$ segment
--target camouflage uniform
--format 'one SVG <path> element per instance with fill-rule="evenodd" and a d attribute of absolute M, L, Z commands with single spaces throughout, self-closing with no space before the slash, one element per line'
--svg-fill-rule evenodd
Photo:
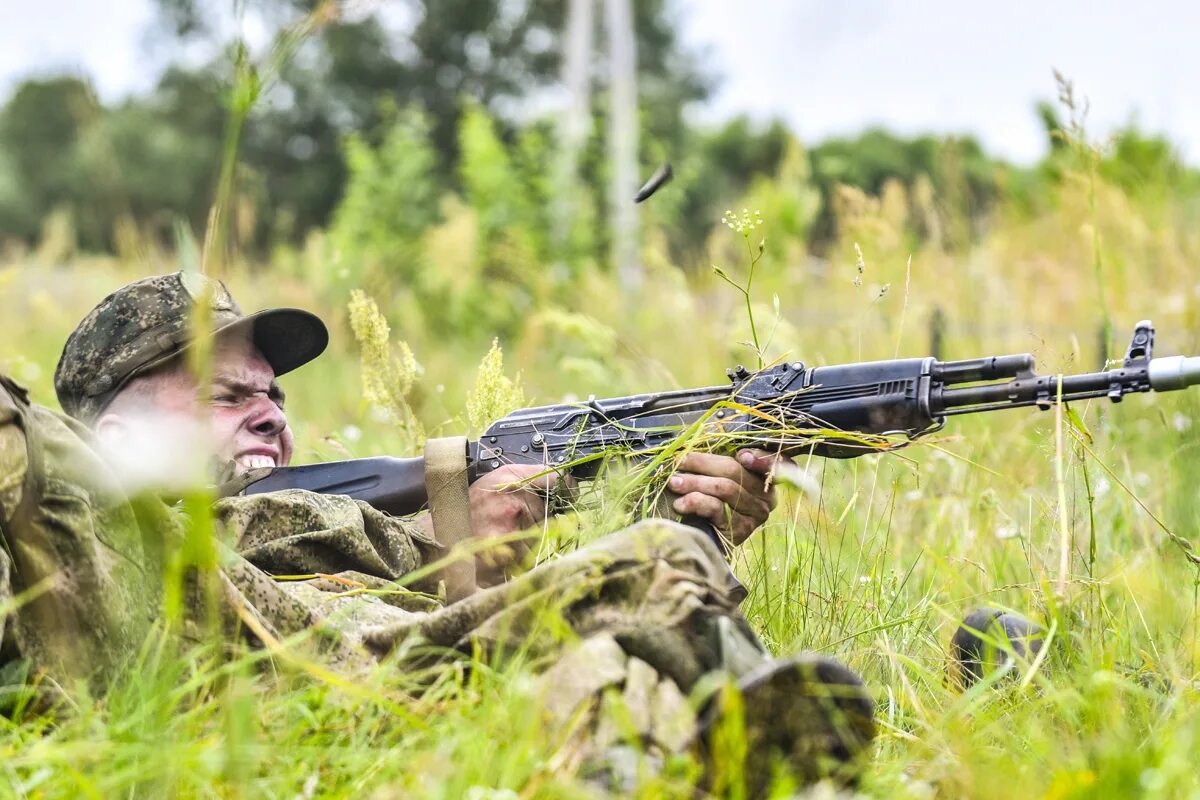
<path fill-rule="evenodd" d="M 691 528 L 663 521 L 645 522 L 460 602 L 441 608 L 426 594 L 399 590 L 394 582 L 443 553 L 418 523 L 389 516 L 351 498 L 293 491 L 218 500 L 214 513 L 224 534 L 219 576 L 223 617 L 231 629 L 252 615 L 255 629 L 278 639 L 313 630 L 328 661 L 347 671 L 368 667 L 404 643 L 400 668 L 422 666 L 481 646 L 487 653 L 502 653 L 518 642 L 523 654 L 546 667 L 547 709 L 562 723 L 608 688 L 623 692 L 646 739 L 670 750 L 682 745 L 693 729 L 685 697 L 703 674 L 719 668 L 742 674 L 765 661 L 764 652 L 737 611 L 738 589 L 714 544 Z M 129 501 L 114 484 L 90 443 L 90 433 L 77 422 L 27 403 L 20 388 L 6 381 L 0 396 L 0 524 L 6 549 L 0 553 L 0 601 L 8 606 L 25 592 L 44 590 L 5 618 L 5 654 L 9 662 L 25 662 L 61 684 L 87 677 L 100 689 L 135 652 L 159 615 L 163 552 L 183 538 L 181 513 L 158 500 Z M 376 596 L 348 591 L 348 585 L 385 590 Z M 273 576 L 316 576 L 304 580 L 277 581 Z M 411 589 L 435 590 L 429 582 Z"/>
<path fill-rule="evenodd" d="M 415 521 L 392 517 L 352 498 L 293 491 L 218 500 L 214 513 L 224 534 L 219 579 L 225 619 L 232 628 L 246 622 L 252 640 L 314 631 L 328 659 L 346 671 L 368 666 L 398 650 L 399 668 L 415 667 L 479 647 L 490 653 L 519 648 L 546 670 L 547 709 L 566 722 L 582 704 L 592 707 L 606 688 L 625 694 L 642 734 L 670 750 L 681 745 L 693 729 L 684 697 L 704 674 L 720 668 L 740 675 L 765 662 L 765 652 L 736 608 L 742 593 L 715 545 L 691 528 L 663 521 L 646 522 L 441 609 L 431 602 L 432 579 L 401 592 L 393 582 L 445 553 Z M 28 404 L 20 390 L 10 384 L 0 398 L 0 513 L 8 555 L 0 560 L 0 600 L 10 600 L 46 579 L 53 588 L 7 615 L 8 657 L 25 659 L 52 677 L 109 679 L 150 628 L 159 610 L 163 555 L 183 536 L 181 516 L 162 502 L 129 502 L 115 486 L 93 449 L 89 432 L 75 421 Z M 93 422 L 128 379 L 176 355 L 189 344 L 186 319 L 198 290 L 179 275 L 141 280 L 105 299 L 69 338 L 55 377 L 60 403 L 73 416 Z M 306 312 L 284 309 L 244 317 L 222 285 L 207 283 L 214 329 L 246 328 L 278 375 L 319 353 L 326 341 Z M 307 346 L 302 358 L 280 348 L 279 337 Z M 43 517 L 41 527 L 21 516 L 30 499 Z M 347 591 L 349 586 L 388 590 L 375 594 Z M 280 581 L 273 576 L 311 576 Z"/>
<path fill-rule="evenodd" d="M 426 596 L 386 590 L 425 559 L 442 554 L 417 525 L 388 516 L 352 499 L 293 490 L 220 500 L 216 510 L 227 531 L 238 531 L 238 554 L 268 574 L 285 575 L 322 573 L 325 577 L 274 584 L 306 610 L 306 619 L 279 619 L 277 614 L 263 614 L 284 634 L 310 624 L 335 635 L 339 643 L 383 659 L 398 650 L 400 669 L 415 669 L 480 648 L 487 657 L 516 650 L 545 669 L 546 707 L 555 721 L 565 724 L 585 705 L 591 712 L 605 689 L 623 693 L 642 737 L 664 749 L 675 750 L 693 733 L 694 721 L 685 698 L 704 674 L 720 669 L 739 676 L 766 662 L 767 655 L 736 608 L 743 592 L 712 542 L 694 529 L 662 520 L 646 521 L 543 565 L 514 580 L 478 592 L 458 602 L 431 610 Z M 346 580 L 385 590 L 375 597 L 347 592 Z M 604 747 L 617 731 L 596 732 L 588 726 L 591 747 Z"/>
<path fill-rule="evenodd" d="M 162 548 L 151 530 L 144 537 L 137 517 L 96 453 L 82 444 L 89 434 L 80 423 L 28 404 L 23 390 L 0 376 L 0 530 L 3 534 L 3 548 L 0 552 L 0 607 L 4 608 L 2 653 L 11 673 L 12 665 L 27 662 L 61 681 L 94 676 L 100 683 L 111 678 L 120 661 L 140 645 L 157 614 L 159 569 L 154 565 Z"/>

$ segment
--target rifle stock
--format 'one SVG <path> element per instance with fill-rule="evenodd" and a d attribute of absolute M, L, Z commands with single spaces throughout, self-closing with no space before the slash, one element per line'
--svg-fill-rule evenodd
<path fill-rule="evenodd" d="M 254 494 L 292 489 L 301 489 L 324 494 L 347 495 L 368 503 L 378 509 L 396 516 L 402 516 L 418 512 L 426 506 L 428 500 L 425 483 L 424 461 L 422 457 L 402 458 L 374 457 L 275 469 L 268 476 L 247 486 L 245 494 Z"/>

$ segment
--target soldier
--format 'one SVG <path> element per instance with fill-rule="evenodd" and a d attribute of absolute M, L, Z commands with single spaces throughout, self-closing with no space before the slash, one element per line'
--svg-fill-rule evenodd
<path fill-rule="evenodd" d="M 428 515 L 397 519 L 350 498 L 293 491 L 221 498 L 213 509 L 222 537 L 218 583 L 225 621 L 257 645 L 313 630 L 325 658 L 345 671 L 367 668 L 380 658 L 397 657 L 397 666 L 428 662 L 429 653 L 503 652 L 517 646 L 543 668 L 547 722 L 592 718 L 584 751 L 598 757 L 611 752 L 615 734 L 602 735 L 599 713 L 601 695 L 623 694 L 647 749 L 662 752 L 699 747 L 723 709 L 718 698 L 698 720 L 686 698 L 707 674 L 723 672 L 736 680 L 744 693 L 750 778 L 764 788 L 773 759 L 784 758 L 799 776 L 852 775 L 873 734 L 872 705 L 858 677 L 833 660 L 809 656 L 772 661 L 737 609 L 743 593 L 714 544 L 691 528 L 663 520 L 645 521 L 460 601 L 431 609 L 426 595 L 407 591 L 345 597 L 346 584 L 383 589 L 446 553 Z M 190 476 L 180 453 L 201 451 L 226 475 L 288 464 L 293 443 L 277 378 L 319 356 L 328 340 L 320 319 L 297 309 L 272 309 L 245 316 L 221 283 L 179 273 L 134 281 L 103 300 L 70 335 L 54 378 L 64 417 L 30 404 L 20 388 L 5 380 L 0 395 L 0 523 L 6 549 L 0 555 L 0 592 L 5 600 L 29 591 L 35 597 L 6 620 L 7 657 L 58 680 L 86 678 L 104 686 L 158 615 L 162 562 L 184 535 L 182 518 L 162 502 L 129 501 L 135 489 Z M 765 521 L 776 501 L 763 480 L 772 465 L 767 453 L 746 451 L 737 459 L 701 454 L 690 455 L 672 481 L 676 512 L 707 516 L 738 544 Z M 475 537 L 502 536 L 541 521 L 544 505 L 536 485 L 512 486 L 541 470 L 513 465 L 473 483 L 469 499 Z M 210 304 L 211 391 L 202 391 L 184 362 L 198 298 Z M 408 588 L 436 592 L 435 575 Z M 277 582 L 272 575 L 318 575 L 310 580 Z M 545 624 L 548 614 L 568 624 L 564 626 Z"/>

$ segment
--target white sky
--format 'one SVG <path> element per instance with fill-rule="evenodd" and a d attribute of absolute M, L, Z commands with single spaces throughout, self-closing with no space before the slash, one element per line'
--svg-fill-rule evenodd
<path fill-rule="evenodd" d="M 1044 136 L 1032 109 L 1035 99 L 1054 99 L 1053 66 L 1064 72 L 1091 101 L 1090 127 L 1098 136 L 1135 116 L 1147 130 L 1166 132 L 1192 164 L 1200 161 L 1200 4 L 1157 0 L 1008 0 L 1002 3 L 965 0 L 837 0 L 790 2 L 786 0 L 675 0 L 687 42 L 710 47 L 708 63 L 724 80 L 712 104 L 699 112 L 702 119 L 717 120 L 741 111 L 763 119 L 781 115 L 805 141 L 858 131 L 874 123 L 902 132 L 973 132 L 991 151 L 1018 161 L 1032 161 L 1044 151 Z M 0 99 L 23 77 L 65 68 L 91 76 L 105 100 L 150 87 L 165 54 L 147 50 L 145 32 L 152 19 L 151 0 L 0 0 Z"/>

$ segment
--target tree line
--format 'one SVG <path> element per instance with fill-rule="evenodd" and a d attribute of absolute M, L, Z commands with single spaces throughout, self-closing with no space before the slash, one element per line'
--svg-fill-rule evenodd
<path fill-rule="evenodd" d="M 378 13 L 328 17 L 282 64 L 248 120 L 239 149 L 233 229 L 238 248 L 259 255 L 333 225 L 346 205 L 363 207 L 342 233 L 370 238 L 373 226 L 392 226 L 411 239 L 439 217 L 439 197 L 461 196 L 483 213 L 485 235 L 498 239 L 513 215 L 521 215 L 532 233 L 524 254 L 554 262 L 585 254 L 602 255 L 606 251 L 604 181 L 611 167 L 605 141 L 605 72 L 596 66 L 590 120 L 577 165 L 577 217 L 568 232 L 552 216 L 558 196 L 549 171 L 560 141 L 554 113 L 537 114 L 538 99 L 552 95 L 561 78 L 565 4 L 546 0 L 512 3 L 495 0 L 410 1 L 401 4 L 412 24 L 400 32 Z M 802 148 L 782 121 L 758 126 L 741 117 L 707 129 L 688 124 L 686 108 L 707 98 L 719 79 L 679 40 L 677 19 L 666 0 L 634 3 L 641 166 L 647 175 L 661 160 L 674 163 L 676 179 L 648 211 L 681 264 L 694 261 L 726 205 L 753 192 L 756 182 L 771 179 L 793 193 L 796 231 L 817 252 L 836 236 L 839 186 L 880 197 L 890 181 L 929 207 L 909 225 L 915 239 L 937 236 L 948 247 L 965 247 L 987 221 L 1000 196 L 1033 214 L 1076 153 L 1072 127 L 1048 103 L 1037 107 L 1048 137 L 1047 156 L 1034 167 L 1016 167 L 990 156 L 972 136 L 898 136 L 880 128 Z M 198 66 L 177 63 L 166 68 L 150 92 L 105 105 L 83 79 L 72 76 L 36 78 L 18 85 L 0 109 L 0 243 L 23 248 L 39 241 L 49 219 L 67 220 L 73 245 L 88 252 L 118 252 L 125 234 L 169 245 L 181 221 L 197 233 L 204 228 L 219 173 L 235 52 L 221 41 L 213 17 L 193 0 L 158 0 L 157 38 L 169 43 L 207 43 L 211 58 Z M 1182 163 L 1171 143 L 1130 126 L 1090 157 L 1099 175 L 1142 195 L 1197 194 L 1197 173 Z M 246 5 L 267 21 L 320 12 L 318 0 L 260 0 Z"/>

